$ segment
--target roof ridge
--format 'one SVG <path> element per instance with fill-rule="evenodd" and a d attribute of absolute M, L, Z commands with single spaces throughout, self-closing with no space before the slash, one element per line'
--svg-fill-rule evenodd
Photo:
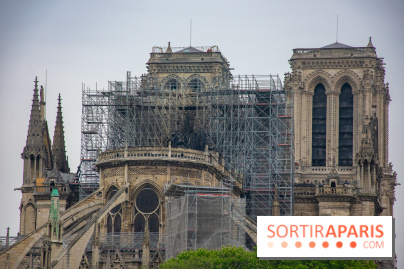
<path fill-rule="evenodd" d="M 327 49 L 342 48 L 353 48 L 353 47 L 342 43 L 337 42 L 321 47 L 323 49 Z"/>

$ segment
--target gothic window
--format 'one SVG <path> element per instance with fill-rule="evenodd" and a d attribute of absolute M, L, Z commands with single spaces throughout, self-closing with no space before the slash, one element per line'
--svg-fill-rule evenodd
<path fill-rule="evenodd" d="M 142 190 L 138 195 L 136 198 L 136 205 L 137 209 L 143 213 L 150 213 L 154 212 L 157 208 L 159 204 L 159 200 L 157 195 L 150 187 L 146 186 Z"/>
<path fill-rule="evenodd" d="M 352 90 L 351 86 L 346 82 L 341 89 L 341 93 L 339 97 L 339 143 L 338 166 L 353 166 L 353 99 Z"/>
<path fill-rule="evenodd" d="M 135 198 L 135 207 L 134 230 L 135 233 L 145 232 L 146 219 L 147 220 L 152 241 L 158 239 L 158 236 L 160 224 L 160 200 L 157 193 L 149 184 L 145 184 L 141 190 Z"/>
<path fill-rule="evenodd" d="M 193 79 L 188 83 L 187 87 L 193 92 L 199 92 L 203 91 L 204 87 L 204 85 L 202 81 L 196 78 L 194 79 Z"/>
<path fill-rule="evenodd" d="M 28 204 L 25 209 L 25 214 L 24 218 L 25 224 L 24 228 L 24 233 L 27 234 L 31 232 L 36 229 L 35 225 L 36 219 L 35 209 L 33 205 L 32 204 Z"/>
<path fill-rule="evenodd" d="M 119 236 L 121 232 L 122 218 L 122 208 L 121 203 L 110 210 L 107 217 L 107 233 L 110 234 L 115 234 L 118 236 Z M 110 189 L 109 192 L 111 192 L 113 196 L 116 193 Z"/>
<path fill-rule="evenodd" d="M 114 219 L 114 233 L 119 234 L 121 231 L 121 215 L 119 214 L 117 214 Z"/>
<path fill-rule="evenodd" d="M 111 187 L 108 191 L 107 196 L 106 194 L 106 199 L 107 201 L 111 199 L 115 194 L 118 190 L 119 189 L 115 186 L 111 186 Z"/>
<path fill-rule="evenodd" d="M 320 83 L 315 87 L 314 92 L 313 99 L 312 122 L 312 166 L 326 166 L 326 125 L 327 117 L 326 119 L 327 109 L 327 97 L 325 93 L 325 87 Z"/>
<path fill-rule="evenodd" d="M 158 233 L 159 231 L 159 220 L 158 215 L 154 213 L 155 214 L 150 215 L 149 220 L 149 229 L 151 233 Z"/>
<path fill-rule="evenodd" d="M 35 159 L 34 155 L 30 155 L 30 180 L 31 180 L 35 177 L 34 173 L 35 169 Z"/>
<path fill-rule="evenodd" d="M 35 178 L 39 178 L 40 174 L 40 168 L 41 170 L 40 163 L 40 156 L 39 154 L 36 158 L 36 166 L 35 173 L 36 171 Z"/>
<path fill-rule="evenodd" d="M 107 221 L 107 233 L 110 233 L 108 234 L 112 233 L 112 219 L 111 215 L 108 214 Z"/>
<path fill-rule="evenodd" d="M 180 85 L 178 81 L 175 79 L 172 78 L 170 79 L 165 83 L 164 88 L 166 90 L 176 90 L 180 89 Z"/>
<path fill-rule="evenodd" d="M 145 223 L 145 219 L 143 215 L 140 213 L 136 215 L 134 223 L 134 231 L 135 233 L 144 232 Z"/>

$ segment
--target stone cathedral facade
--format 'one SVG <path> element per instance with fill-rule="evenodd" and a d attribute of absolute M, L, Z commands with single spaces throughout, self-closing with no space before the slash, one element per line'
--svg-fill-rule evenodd
<path fill-rule="evenodd" d="M 328 216 L 393 216 L 394 190 L 396 183 L 396 174 L 388 160 L 388 109 L 390 101 L 389 86 L 384 80 L 385 74 L 383 59 L 378 57 L 370 38 L 367 47 L 353 47 L 338 43 L 315 49 L 294 49 L 290 62 L 292 71 L 285 76 L 285 87 L 294 103 L 295 158 L 296 162 L 295 181 L 295 215 Z"/>
<path fill-rule="evenodd" d="M 125 268 L 157 267 L 164 259 L 159 246 L 163 242 L 159 236 L 166 231 L 165 185 L 173 175 L 190 177 L 192 181 L 185 184 L 202 185 L 206 188 L 218 188 L 223 185 L 224 178 L 229 178 L 236 182 L 231 195 L 237 197 L 243 196 L 242 176 L 227 169 L 224 160 L 202 143 L 200 137 L 189 138 L 194 148 L 176 148 L 170 143 L 160 148 L 130 148 L 126 147 L 99 153 L 97 167 L 100 174 L 100 188 L 79 202 L 77 177 L 70 173 L 65 147 L 60 97 L 53 141 L 51 145 L 45 114 L 43 90 L 39 88 L 36 79 L 26 145 L 23 150 L 22 157 L 24 163 L 22 185 L 19 189 L 22 193 L 20 212 L 20 235 L 25 237 L 4 251 L 0 249 L 0 268 L 18 268 L 36 262 L 45 268 Z M 383 59 L 377 56 L 375 48 L 370 39 L 367 47 L 352 47 L 337 42 L 321 48 L 295 48 L 290 60 L 291 72 L 285 74 L 284 86 L 289 100 L 293 105 L 295 175 L 294 182 L 294 216 L 392 216 L 395 198 L 396 174 L 388 160 L 388 109 L 390 101 L 389 86 L 384 80 L 385 74 Z M 171 62 L 162 57 L 151 58 L 148 63 L 148 76 L 162 81 L 166 91 L 178 90 L 185 84 L 188 92 L 199 92 L 206 85 L 214 83 L 203 78 L 203 73 L 219 75 L 227 79 L 232 78 L 228 63 L 220 53 L 204 52 L 191 47 L 173 54 L 170 45 L 166 52 L 161 51 L 162 56 L 170 58 Z M 133 245 L 130 235 L 143 234 L 138 246 L 125 252 L 117 250 L 102 250 L 100 242 L 113 233 L 126 233 L 125 237 Z M 394 268 L 394 264 L 379 262 L 381 268 Z M 179 135 L 171 140 L 179 145 L 184 139 Z M 280 204 L 276 195 L 272 206 Z M 273 210 L 273 215 L 280 215 L 279 210 Z M 157 251 L 151 251 L 153 243 Z M 34 246 L 41 250 L 35 253 Z"/>

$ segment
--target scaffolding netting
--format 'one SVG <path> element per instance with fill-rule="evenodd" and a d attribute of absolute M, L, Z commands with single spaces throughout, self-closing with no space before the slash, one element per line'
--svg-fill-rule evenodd
<path fill-rule="evenodd" d="M 167 203 L 166 242 L 166 258 L 168 259 L 176 256 L 183 251 L 194 250 L 198 248 L 213 249 L 219 249 L 224 246 L 231 245 L 236 246 L 245 247 L 245 221 L 241 216 L 245 216 L 245 199 L 231 197 L 231 195 L 222 193 L 188 193 L 180 197 Z"/>

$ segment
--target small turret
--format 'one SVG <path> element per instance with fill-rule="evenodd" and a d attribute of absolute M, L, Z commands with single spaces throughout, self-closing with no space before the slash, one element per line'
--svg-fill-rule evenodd
<path fill-rule="evenodd" d="M 57 189 L 56 188 L 52 190 L 51 199 L 51 207 L 49 213 L 49 224 L 48 235 L 49 237 L 51 242 L 63 243 L 62 242 L 62 227 L 60 218 L 59 199 L 59 194 Z"/>
<path fill-rule="evenodd" d="M 51 194 L 51 205 L 49 213 L 47 232 L 44 238 L 42 252 L 41 262 L 42 268 L 51 268 L 51 264 L 63 249 L 62 228 L 62 223 L 60 219 L 59 198 L 58 189 L 54 188 Z"/>
<path fill-rule="evenodd" d="M 172 53 L 171 45 L 169 44 L 172 42 L 168 42 L 168 47 L 166 51 L 166 53 Z"/>
<path fill-rule="evenodd" d="M 373 38 L 369 37 L 369 41 L 367 47 L 372 47 L 373 48 L 374 47 L 372 43 L 372 39 Z"/>

